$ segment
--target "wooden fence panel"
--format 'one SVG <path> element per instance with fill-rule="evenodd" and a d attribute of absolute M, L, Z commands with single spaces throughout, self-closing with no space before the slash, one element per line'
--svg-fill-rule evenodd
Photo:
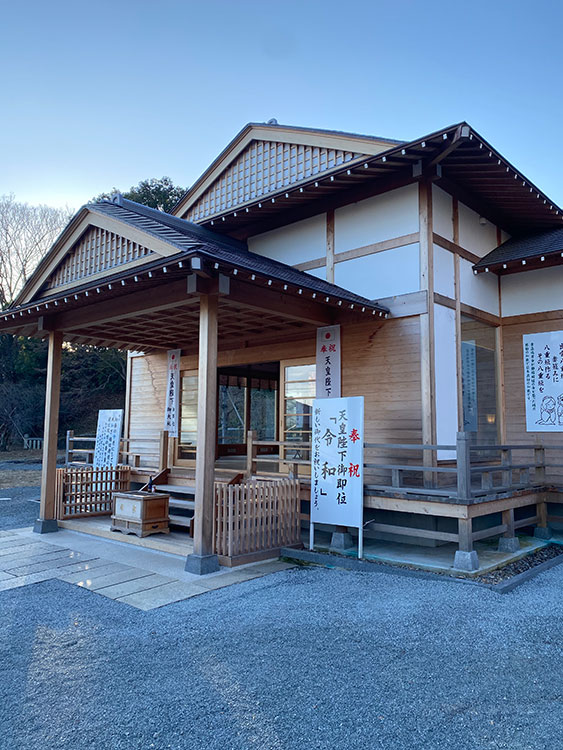
<path fill-rule="evenodd" d="M 215 539 L 216 552 L 219 556 L 234 559 L 259 553 L 277 550 L 284 546 L 300 544 L 299 480 L 287 478 L 267 481 L 249 480 L 239 485 L 228 485 L 224 483 L 216 483 Z"/>
<path fill-rule="evenodd" d="M 56 478 L 56 500 L 57 516 L 58 520 L 91 516 L 112 515 L 113 492 L 128 491 L 130 484 L 131 467 L 121 465 L 116 467 L 94 467 L 72 468 L 68 467 L 57 469 Z"/>

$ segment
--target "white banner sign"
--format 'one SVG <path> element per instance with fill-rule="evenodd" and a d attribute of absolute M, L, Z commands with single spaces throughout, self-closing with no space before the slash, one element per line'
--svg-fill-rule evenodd
<path fill-rule="evenodd" d="M 314 399 L 313 404 L 311 502 L 311 522 L 363 528 L 363 456 L 364 434 L 364 397 L 359 397 L 346 398 Z"/>
<path fill-rule="evenodd" d="M 476 358 L 476 346 L 475 341 L 462 341 L 461 346 L 462 388 L 463 418 L 463 430 L 469 432 L 476 432 L 478 428 L 477 373 Z"/>
<path fill-rule="evenodd" d="M 123 410 L 118 409 L 114 410 L 99 410 L 98 417 L 93 465 L 97 467 L 108 467 L 118 465 L 119 451 L 123 418 Z"/>
<path fill-rule="evenodd" d="M 563 331 L 557 331 L 523 335 L 523 344 L 526 414 L 526 431 L 531 432 L 563 432 Z"/>
<path fill-rule="evenodd" d="M 165 414 L 164 429 L 168 431 L 171 437 L 178 437 L 179 425 L 179 406 L 180 384 L 180 364 L 181 350 L 167 350 L 168 360 L 167 379 L 166 396 L 166 409 Z"/>
<path fill-rule="evenodd" d="M 340 329 L 339 325 L 317 328 L 316 363 L 316 398 L 339 398 L 341 394 L 341 362 Z"/>

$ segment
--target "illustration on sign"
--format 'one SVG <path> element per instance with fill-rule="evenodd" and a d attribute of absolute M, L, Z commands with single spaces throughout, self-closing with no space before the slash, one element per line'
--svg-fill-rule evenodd
<path fill-rule="evenodd" d="M 341 362 L 340 329 L 339 325 L 317 328 L 316 363 L 316 393 L 318 398 L 339 398 L 341 394 Z"/>
<path fill-rule="evenodd" d="M 476 360 L 476 346 L 475 341 L 461 341 L 462 388 L 463 418 L 463 431 L 474 432 L 478 431 L 477 371 Z"/>
<path fill-rule="evenodd" d="M 557 331 L 523 335 L 523 345 L 526 411 L 526 431 L 531 432 L 563 432 L 563 331 Z"/>
<path fill-rule="evenodd" d="M 93 466 L 100 467 L 108 467 L 117 466 L 118 462 L 123 416 L 123 410 L 117 409 L 115 410 L 100 410 L 98 413 L 98 418 Z"/>
<path fill-rule="evenodd" d="M 319 523 L 357 527 L 361 529 L 363 525 L 363 457 L 364 435 L 364 397 L 352 397 L 333 399 L 314 399 L 313 404 L 312 463 L 311 490 L 311 524 Z"/>
<path fill-rule="evenodd" d="M 166 405 L 164 429 L 168 431 L 171 437 L 177 437 L 179 426 L 179 401 L 180 379 L 180 364 L 181 350 L 168 350 L 167 390 L 166 393 Z"/>

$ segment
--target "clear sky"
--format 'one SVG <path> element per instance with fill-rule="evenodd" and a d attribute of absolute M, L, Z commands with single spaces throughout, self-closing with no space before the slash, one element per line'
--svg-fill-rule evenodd
<path fill-rule="evenodd" d="M 142 179 L 169 175 L 177 185 L 189 186 L 246 123 L 275 117 L 280 123 L 349 131 L 409 140 L 465 119 L 557 203 L 563 205 L 562 93 L 563 3 L 552 0 L 474 0 L 464 3 L 425 0 L 401 2 L 350 0 L 231 0 L 98 0 L 94 2 L 50 0 L 0 0 L 0 92 L 3 104 L 0 120 L 0 194 L 14 193 L 19 200 L 75 208 L 102 191 L 115 187 L 125 190 Z"/>

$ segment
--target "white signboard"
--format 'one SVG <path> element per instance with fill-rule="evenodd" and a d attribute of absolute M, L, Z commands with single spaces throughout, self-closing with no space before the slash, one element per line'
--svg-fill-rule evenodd
<path fill-rule="evenodd" d="M 476 346 L 475 341 L 462 341 L 461 346 L 462 388 L 463 418 L 463 430 L 469 432 L 477 432 L 478 428 L 477 372 L 476 359 Z"/>
<path fill-rule="evenodd" d="M 341 362 L 340 329 L 339 325 L 317 328 L 316 363 L 316 398 L 339 398 L 341 394 Z"/>
<path fill-rule="evenodd" d="M 526 426 L 527 432 L 563 432 L 563 331 L 557 331 L 523 335 L 524 376 L 525 380 Z"/>
<path fill-rule="evenodd" d="M 344 398 L 314 399 L 313 405 L 311 500 L 311 524 L 310 547 L 313 548 L 314 523 L 357 527 L 360 531 L 359 556 L 361 557 L 363 518 L 363 459 L 364 431 L 364 397 L 359 397 Z"/>
<path fill-rule="evenodd" d="M 166 407 L 165 414 L 164 429 L 168 431 L 171 437 L 178 437 L 179 425 L 179 405 L 180 383 L 180 364 L 181 350 L 177 349 L 175 350 L 168 350 L 167 388 L 166 393 Z"/>
<path fill-rule="evenodd" d="M 107 467 L 116 466 L 118 462 L 120 442 L 123 418 L 123 410 L 117 409 L 115 410 L 99 410 L 98 415 L 95 449 L 93 462 L 93 466 L 102 467 Z"/>

